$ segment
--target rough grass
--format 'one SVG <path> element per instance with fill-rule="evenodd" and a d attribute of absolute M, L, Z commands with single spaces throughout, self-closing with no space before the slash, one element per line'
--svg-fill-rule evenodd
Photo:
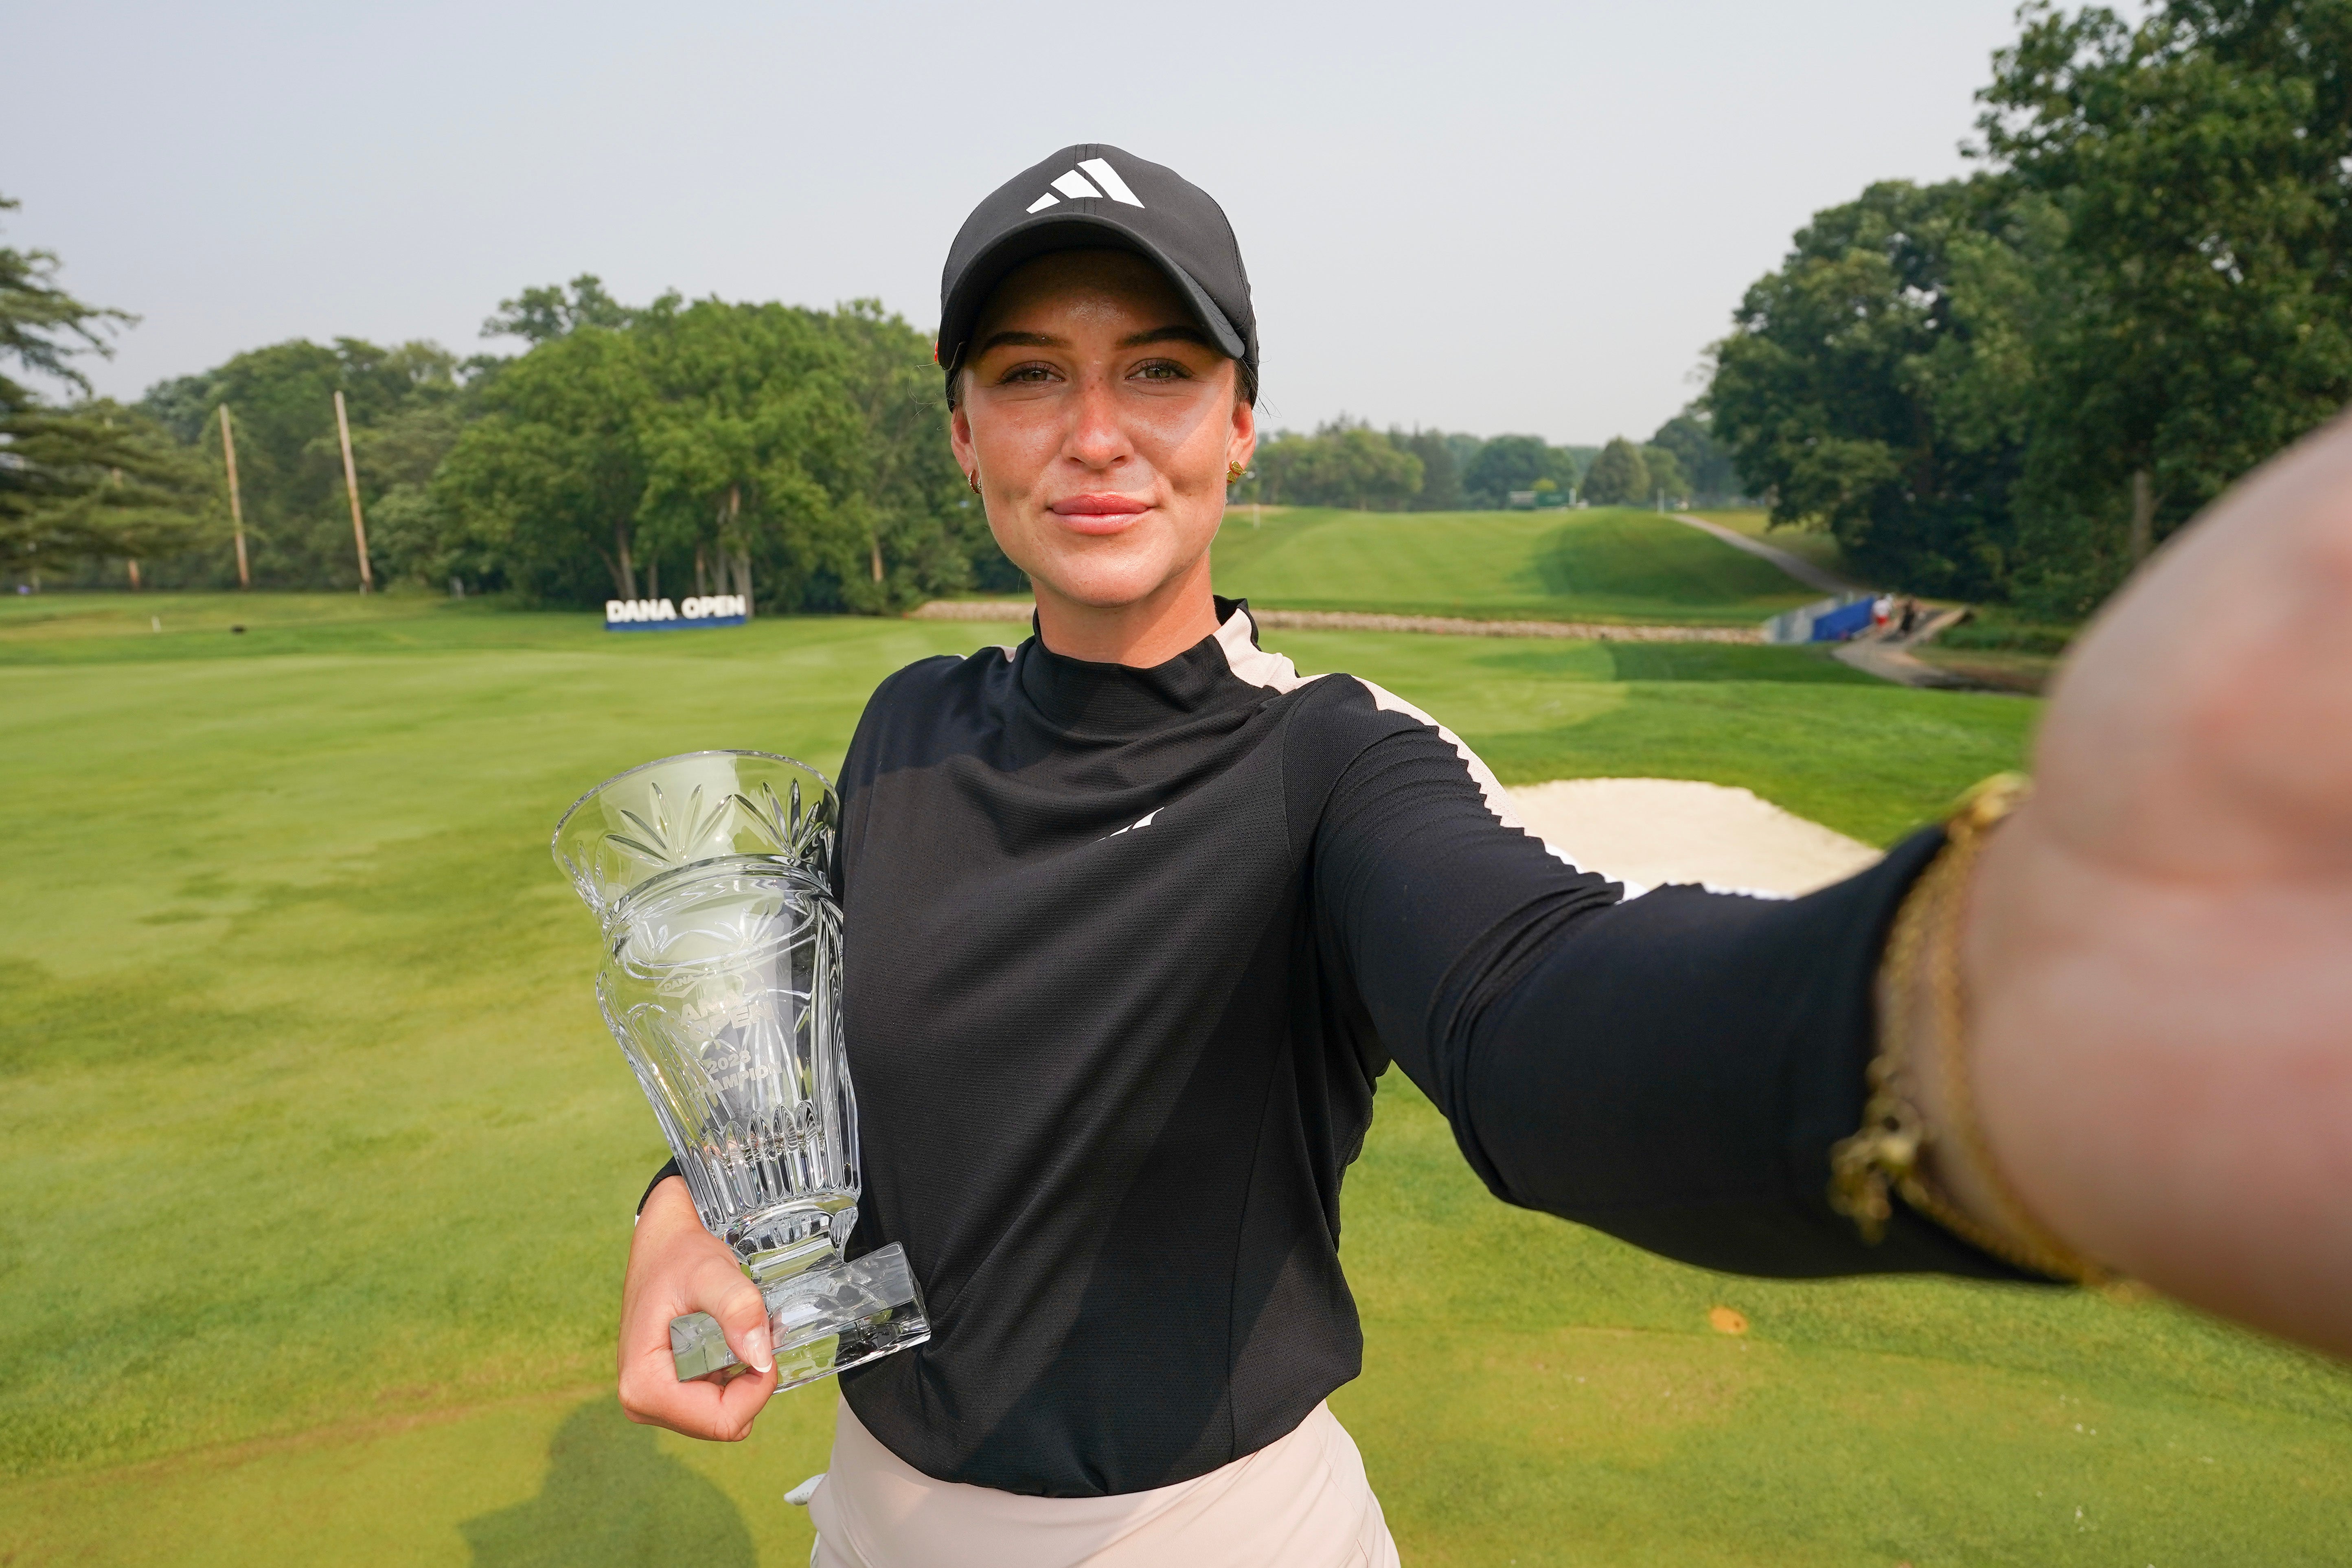
<path fill-rule="evenodd" d="M 759 745 L 835 767 L 866 690 L 893 667 L 1018 629 L 876 621 L 764 621 L 744 630 L 609 637 L 588 616 L 509 615 L 425 602 L 235 598 L 156 612 L 157 596 L 0 605 L 0 772 L 14 826 L 0 958 L 0 1561 L 148 1563 L 798 1563 L 806 1523 L 781 1492 L 823 1465 L 832 1403 L 824 1386 L 777 1401 L 746 1446 L 707 1447 L 628 1426 L 604 1391 L 629 1207 L 660 1152 L 653 1124 L 593 1012 L 592 927 L 544 854 L 553 818 L 585 786 L 634 762 L 690 746 Z M 1486 1197 L 1426 1102 L 1392 1077 L 1346 1200 L 1346 1260 L 1366 1313 L 1367 1374 L 1334 1401 L 1360 1442 L 1411 1563 L 2315 1563 L 2338 1562 L 2352 1486 L 2352 1384 L 2336 1369 L 2164 1308 L 1930 1281 L 1763 1285 L 1671 1265 Z M 1514 779 L 1633 772 L 1735 782 L 1861 837 L 1887 840 L 2024 746 L 2031 702 L 1887 688 L 1803 650 L 1325 635 L 1278 639 L 1307 669 L 1356 668 L 1444 717 Z M 1708 1327 L 1717 1304 L 1748 1315 L 1743 1336 Z"/>
<path fill-rule="evenodd" d="M 1231 512 L 1213 555 L 1218 591 L 1268 607 L 1631 623 L 1731 625 L 1755 622 L 1818 596 L 1769 564 L 1655 513 L 1626 509 L 1528 512 L 1380 513 L 1297 508 L 1250 527 L 1245 509 Z"/>

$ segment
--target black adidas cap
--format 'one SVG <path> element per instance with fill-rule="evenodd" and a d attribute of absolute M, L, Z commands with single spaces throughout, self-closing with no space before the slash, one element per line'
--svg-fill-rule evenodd
<path fill-rule="evenodd" d="M 1105 144 L 1082 144 L 1062 149 L 1001 186 L 973 209 L 952 243 L 943 272 L 940 333 L 936 352 L 950 389 L 981 310 L 994 288 L 1012 269 L 1037 256 L 1058 250 L 1096 247 L 1130 249 L 1154 262 L 1173 281 L 1219 346 L 1255 374 L 1258 345 L 1248 280 L 1230 223 L 1217 202 L 1173 171 Z"/>

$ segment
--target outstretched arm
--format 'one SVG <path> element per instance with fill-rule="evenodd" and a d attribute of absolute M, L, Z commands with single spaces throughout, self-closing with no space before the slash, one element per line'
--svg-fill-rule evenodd
<path fill-rule="evenodd" d="M 1872 977 L 1892 914 L 1939 838 L 1925 834 L 1861 877 L 1799 900 L 1759 900 L 1674 886 L 1621 902 L 1614 884 L 1561 863 L 1537 839 L 1499 821 L 1467 760 L 1433 727 L 1402 721 L 1352 759 L 1322 803 L 1314 851 L 1317 921 L 1328 969 L 1344 977 L 1365 1026 L 1447 1116 L 1470 1163 L 1499 1197 L 1592 1226 L 1665 1255 L 1714 1268 L 1778 1277 L 1924 1269 L 2016 1279 L 2016 1272 L 1907 1212 L 1873 1246 L 1829 1205 L 1830 1149 L 1860 1124 L 1873 1047 Z"/>

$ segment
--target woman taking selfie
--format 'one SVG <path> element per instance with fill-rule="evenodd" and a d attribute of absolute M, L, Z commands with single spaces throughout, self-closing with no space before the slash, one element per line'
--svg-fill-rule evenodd
<path fill-rule="evenodd" d="M 1059 151 L 980 204 L 947 258 L 940 339 L 955 454 L 1004 552 L 1034 584 L 1035 633 L 1017 647 L 910 665 L 870 699 L 841 777 L 846 1038 L 859 1100 L 866 1184 L 852 1252 L 903 1243 L 929 1305 L 933 1340 L 845 1374 L 831 1469 L 810 1506 L 830 1568 L 1386 1564 L 1398 1559 L 1355 1447 L 1324 1401 L 1360 1370 L 1360 1331 L 1339 1261 L 1339 1191 L 1391 1060 L 1430 1096 L 1495 1194 L 1712 1268 L 1785 1278 L 1916 1270 L 2022 1280 L 2133 1279 L 2340 1353 L 2352 1342 L 2352 433 L 2338 426 L 2254 477 L 2120 599 L 2073 660 L 2042 728 L 2038 794 L 1995 786 L 1852 880 L 1793 901 L 1621 886 L 1569 864 L 1520 827 L 1493 775 L 1451 733 L 1383 689 L 1342 675 L 1303 679 L 1210 584 L 1211 542 L 1255 441 L 1257 330 L 1239 249 L 1219 206 L 1172 172 L 1104 145 Z M 628 1268 L 619 1352 L 622 1400 L 633 1417 L 706 1438 L 742 1437 L 775 1383 L 761 1298 L 667 1172 L 645 1201 Z M 667 1323 L 709 1311 L 752 1373 L 723 1384 L 675 1380 Z M 1438 330 L 1404 307 L 1370 332 Z"/>

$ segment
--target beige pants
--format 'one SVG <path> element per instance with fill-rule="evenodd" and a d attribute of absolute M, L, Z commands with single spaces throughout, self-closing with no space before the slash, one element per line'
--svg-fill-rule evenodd
<path fill-rule="evenodd" d="M 843 1401 L 838 1410 L 831 1468 L 808 1503 L 819 1536 L 811 1568 L 1398 1568 L 1399 1558 L 1355 1444 L 1325 1405 L 1319 1405 L 1286 1437 L 1204 1476 L 1153 1490 L 1099 1498 L 1033 1498 L 929 1478 L 907 1464 L 872 1437 Z"/>

